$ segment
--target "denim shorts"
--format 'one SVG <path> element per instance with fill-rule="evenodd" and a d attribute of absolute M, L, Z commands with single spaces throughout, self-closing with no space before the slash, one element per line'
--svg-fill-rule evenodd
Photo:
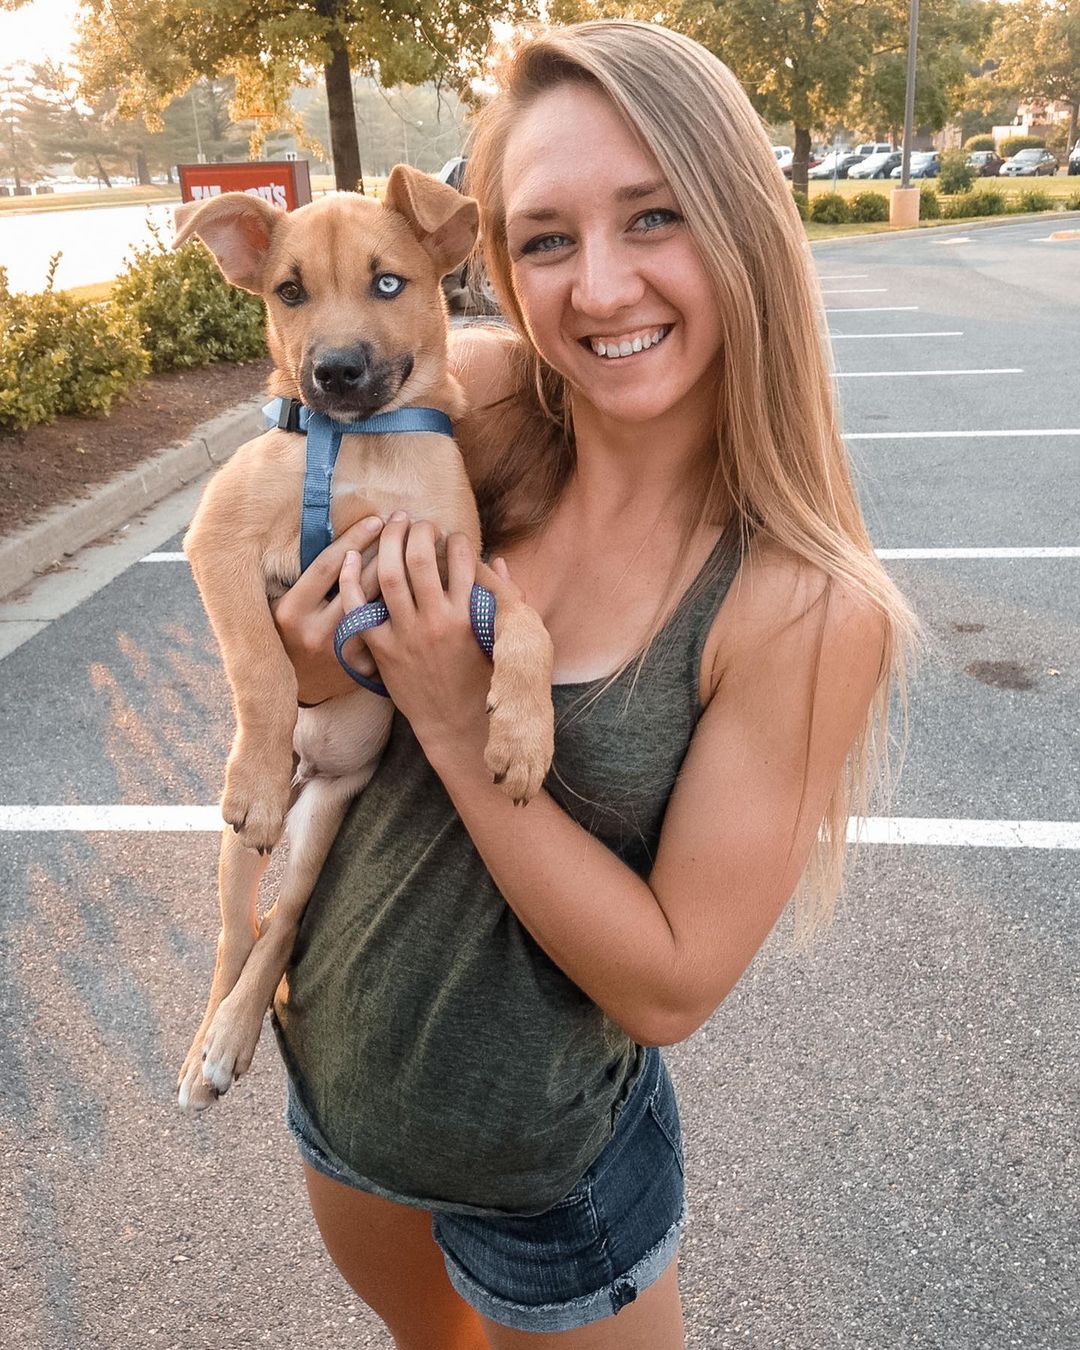
<path fill-rule="evenodd" d="M 575 1329 L 616 1314 L 663 1274 L 675 1256 L 686 1215 L 681 1129 L 674 1090 L 658 1048 L 646 1049 L 638 1075 L 616 1115 L 612 1137 L 572 1191 L 548 1210 L 535 1215 L 477 1215 L 438 1211 L 432 1214 L 432 1234 L 442 1251 L 450 1283 L 466 1302 L 495 1324 L 530 1332 L 557 1332 Z M 350 1184 L 350 1168 L 340 1160 L 328 1157 L 321 1141 L 305 1137 L 304 1116 L 292 1092 L 287 1122 L 307 1163 L 334 1179 Z M 378 1190 L 367 1183 L 358 1189 Z"/>

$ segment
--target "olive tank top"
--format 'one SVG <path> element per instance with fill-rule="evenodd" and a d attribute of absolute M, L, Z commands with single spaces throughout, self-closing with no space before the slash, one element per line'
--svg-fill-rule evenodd
<path fill-rule="evenodd" d="M 289 970 L 274 1009 L 274 1029 L 300 1104 L 327 1149 L 378 1193 L 428 1209 L 489 1214 L 542 1212 L 570 1192 L 612 1135 L 614 1117 L 640 1066 L 643 1050 L 546 956 L 501 897 L 445 791 L 403 717 L 395 713 L 390 739 L 376 773 L 349 811 L 305 911 Z M 651 869 L 668 800 L 701 711 L 698 677 L 704 642 L 740 562 L 738 529 L 729 526 L 651 646 L 639 672 L 635 661 L 605 690 L 605 680 L 553 686 L 556 717 L 555 758 L 544 787 L 561 807 L 644 879 Z"/>

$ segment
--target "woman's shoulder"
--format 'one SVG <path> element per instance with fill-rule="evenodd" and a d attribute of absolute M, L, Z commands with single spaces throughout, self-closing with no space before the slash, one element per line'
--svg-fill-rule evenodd
<path fill-rule="evenodd" d="M 725 674 L 743 666 L 753 669 L 770 649 L 778 655 L 782 648 L 788 658 L 796 650 L 804 650 L 807 641 L 816 648 L 819 641 L 851 643 L 853 658 L 859 648 L 879 650 L 886 628 L 881 610 L 867 595 L 760 530 L 751 540 L 729 592 L 715 619 L 706 647 L 710 691 L 715 692 Z"/>

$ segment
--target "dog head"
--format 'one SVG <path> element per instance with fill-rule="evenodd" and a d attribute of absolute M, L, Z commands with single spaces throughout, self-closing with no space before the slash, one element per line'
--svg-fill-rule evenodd
<path fill-rule="evenodd" d="M 478 225 L 478 203 L 428 175 L 401 164 L 392 169 L 382 203 L 353 193 L 333 193 L 288 214 L 251 194 L 229 193 L 178 207 L 174 249 L 195 234 L 209 247 L 226 279 L 266 301 L 268 341 L 277 368 L 273 392 L 302 399 L 310 408 L 343 421 L 354 420 L 425 400 L 445 391 L 449 377 L 446 362 L 447 312 L 440 279 L 461 264 L 475 242 Z"/>

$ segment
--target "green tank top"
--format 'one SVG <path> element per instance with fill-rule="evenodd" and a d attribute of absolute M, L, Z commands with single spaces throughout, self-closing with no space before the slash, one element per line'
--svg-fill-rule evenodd
<path fill-rule="evenodd" d="M 546 956 L 501 897 L 446 793 L 400 713 L 376 773 L 349 811 L 306 909 L 273 1022 L 300 1104 L 328 1149 L 379 1193 L 423 1208 L 482 1213 L 540 1213 L 570 1192 L 611 1136 L 615 1114 L 639 1068 L 643 1050 Z M 729 527 L 652 645 L 635 681 L 635 663 L 597 697 L 604 680 L 553 686 L 556 717 L 555 758 L 545 789 L 580 824 L 645 879 L 650 872 L 667 803 L 700 713 L 699 672 L 704 641 L 740 563 L 738 531 Z"/>

